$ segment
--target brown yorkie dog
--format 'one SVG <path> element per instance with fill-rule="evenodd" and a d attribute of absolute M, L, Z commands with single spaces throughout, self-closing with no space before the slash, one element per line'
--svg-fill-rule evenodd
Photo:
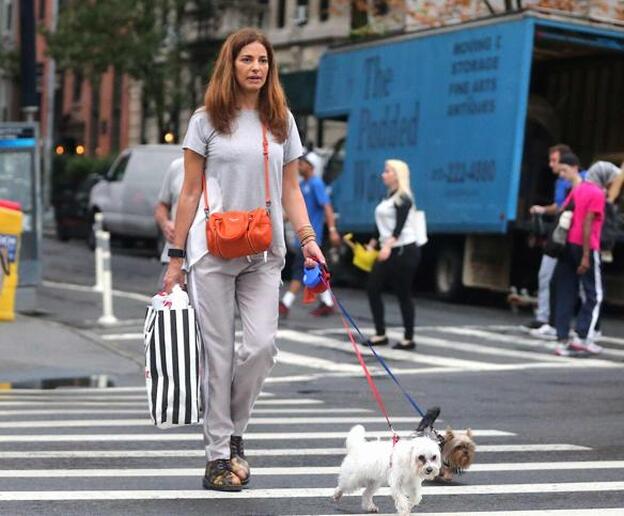
<path fill-rule="evenodd" d="M 474 460 L 476 448 L 471 429 L 461 432 L 455 431 L 449 426 L 439 440 L 442 454 L 442 466 L 440 470 L 440 474 L 436 479 L 447 481 L 451 481 L 454 474 L 461 474 L 471 466 Z"/>
<path fill-rule="evenodd" d="M 444 434 L 438 432 L 432 427 L 441 410 L 437 407 L 430 408 L 420 422 L 416 430 L 416 434 L 428 435 L 438 441 L 441 452 L 442 466 L 436 480 L 451 481 L 454 474 L 461 474 L 471 466 L 474 460 L 476 448 L 471 429 L 467 429 L 464 433 L 453 430 L 449 425 Z"/>

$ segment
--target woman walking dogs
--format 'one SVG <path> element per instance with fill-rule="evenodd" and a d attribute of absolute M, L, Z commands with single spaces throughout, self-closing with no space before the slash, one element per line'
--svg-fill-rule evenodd
<path fill-rule="evenodd" d="M 250 469 L 244 454 L 243 437 L 253 406 L 274 363 L 277 350 L 275 343 L 278 320 L 280 272 L 284 264 L 283 210 L 297 230 L 307 266 L 313 266 L 315 260 L 325 263 L 308 218 L 298 179 L 298 162 L 302 149 L 294 119 L 287 107 L 271 45 L 262 33 L 254 29 L 242 29 L 229 36 L 221 48 L 205 96 L 205 106 L 197 110 L 191 118 L 183 144 L 185 173 L 175 224 L 175 238 L 170 253 L 171 259 L 164 281 L 167 293 L 177 284 L 184 284 L 184 269 L 188 270 L 189 295 L 197 313 L 203 342 L 202 383 L 204 402 L 204 438 L 207 460 L 204 488 L 237 492 L 250 480 Z M 222 233 L 237 229 L 248 216 L 250 221 L 240 241 L 242 248 L 249 243 L 253 252 L 234 256 L 226 250 L 227 240 Z M 235 306 L 239 311 L 243 329 L 242 345 L 235 350 Z M 267 246 L 255 246 L 254 240 L 265 241 Z"/>
<path fill-rule="evenodd" d="M 420 259 L 420 250 L 418 246 L 415 219 L 416 215 L 413 197 L 410 186 L 410 172 L 407 164 L 399 160 L 387 160 L 381 176 L 389 194 L 375 208 L 375 218 L 381 249 L 371 272 L 368 285 L 368 296 L 377 334 L 370 339 L 372 345 L 384 345 L 388 344 L 384 319 L 384 309 L 382 297 L 382 290 L 385 282 L 389 279 L 398 298 L 404 326 L 404 340 L 393 345 L 395 349 L 410 350 L 416 348 L 413 341 L 414 323 L 414 306 L 411 296 L 411 289 L 415 272 Z M 368 244 L 372 247 L 377 246 L 377 242 L 374 238 Z"/>

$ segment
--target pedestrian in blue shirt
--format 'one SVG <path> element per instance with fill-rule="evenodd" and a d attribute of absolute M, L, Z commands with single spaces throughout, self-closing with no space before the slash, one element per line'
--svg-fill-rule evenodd
<path fill-rule="evenodd" d="M 323 159 L 316 153 L 310 150 L 299 160 L 299 171 L 301 176 L 300 187 L 307 209 L 311 224 L 317 236 L 319 245 L 322 238 L 324 222 L 328 224 L 330 243 L 335 246 L 340 245 L 341 239 L 336 227 L 335 216 L 325 185 L 321 177 Z M 287 290 L 279 304 L 279 312 L 282 317 L 287 316 L 297 294 L 301 289 L 303 277 L 304 259 L 299 242 L 296 242 L 297 251 L 292 266 L 292 280 Z M 315 316 L 328 316 L 335 312 L 334 305 L 330 292 L 327 291 L 320 295 L 320 303 L 311 313 Z"/>

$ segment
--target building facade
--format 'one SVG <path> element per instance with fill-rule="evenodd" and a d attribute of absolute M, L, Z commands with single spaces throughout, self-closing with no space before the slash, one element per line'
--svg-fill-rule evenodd
<path fill-rule="evenodd" d="M 14 67 L 18 64 L 14 61 L 16 54 L 14 53 L 18 46 L 18 23 L 17 0 L 0 0 L 0 122 L 12 120 L 17 120 L 19 115 L 19 101 Z"/>

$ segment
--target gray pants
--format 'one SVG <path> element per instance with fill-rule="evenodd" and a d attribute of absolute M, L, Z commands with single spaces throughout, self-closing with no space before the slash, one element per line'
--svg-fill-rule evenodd
<path fill-rule="evenodd" d="M 535 316 L 536 320 L 545 323 L 549 323 L 550 311 L 550 283 L 557 263 L 557 259 L 544 254 L 542 258 L 538 275 L 538 302 Z"/>
<path fill-rule="evenodd" d="M 275 341 L 278 324 L 279 289 L 284 259 L 269 254 L 265 263 L 263 255 L 229 260 L 223 260 L 208 254 L 193 266 L 188 276 L 190 300 L 197 313 L 203 344 L 202 380 L 204 419 L 204 438 L 207 460 L 230 458 L 229 443 L 231 435 L 242 436 L 248 424 L 253 405 L 260 393 L 264 381 L 274 365 L 277 352 Z M 239 310 L 243 332 L 242 344 L 235 349 L 235 306 Z"/>

